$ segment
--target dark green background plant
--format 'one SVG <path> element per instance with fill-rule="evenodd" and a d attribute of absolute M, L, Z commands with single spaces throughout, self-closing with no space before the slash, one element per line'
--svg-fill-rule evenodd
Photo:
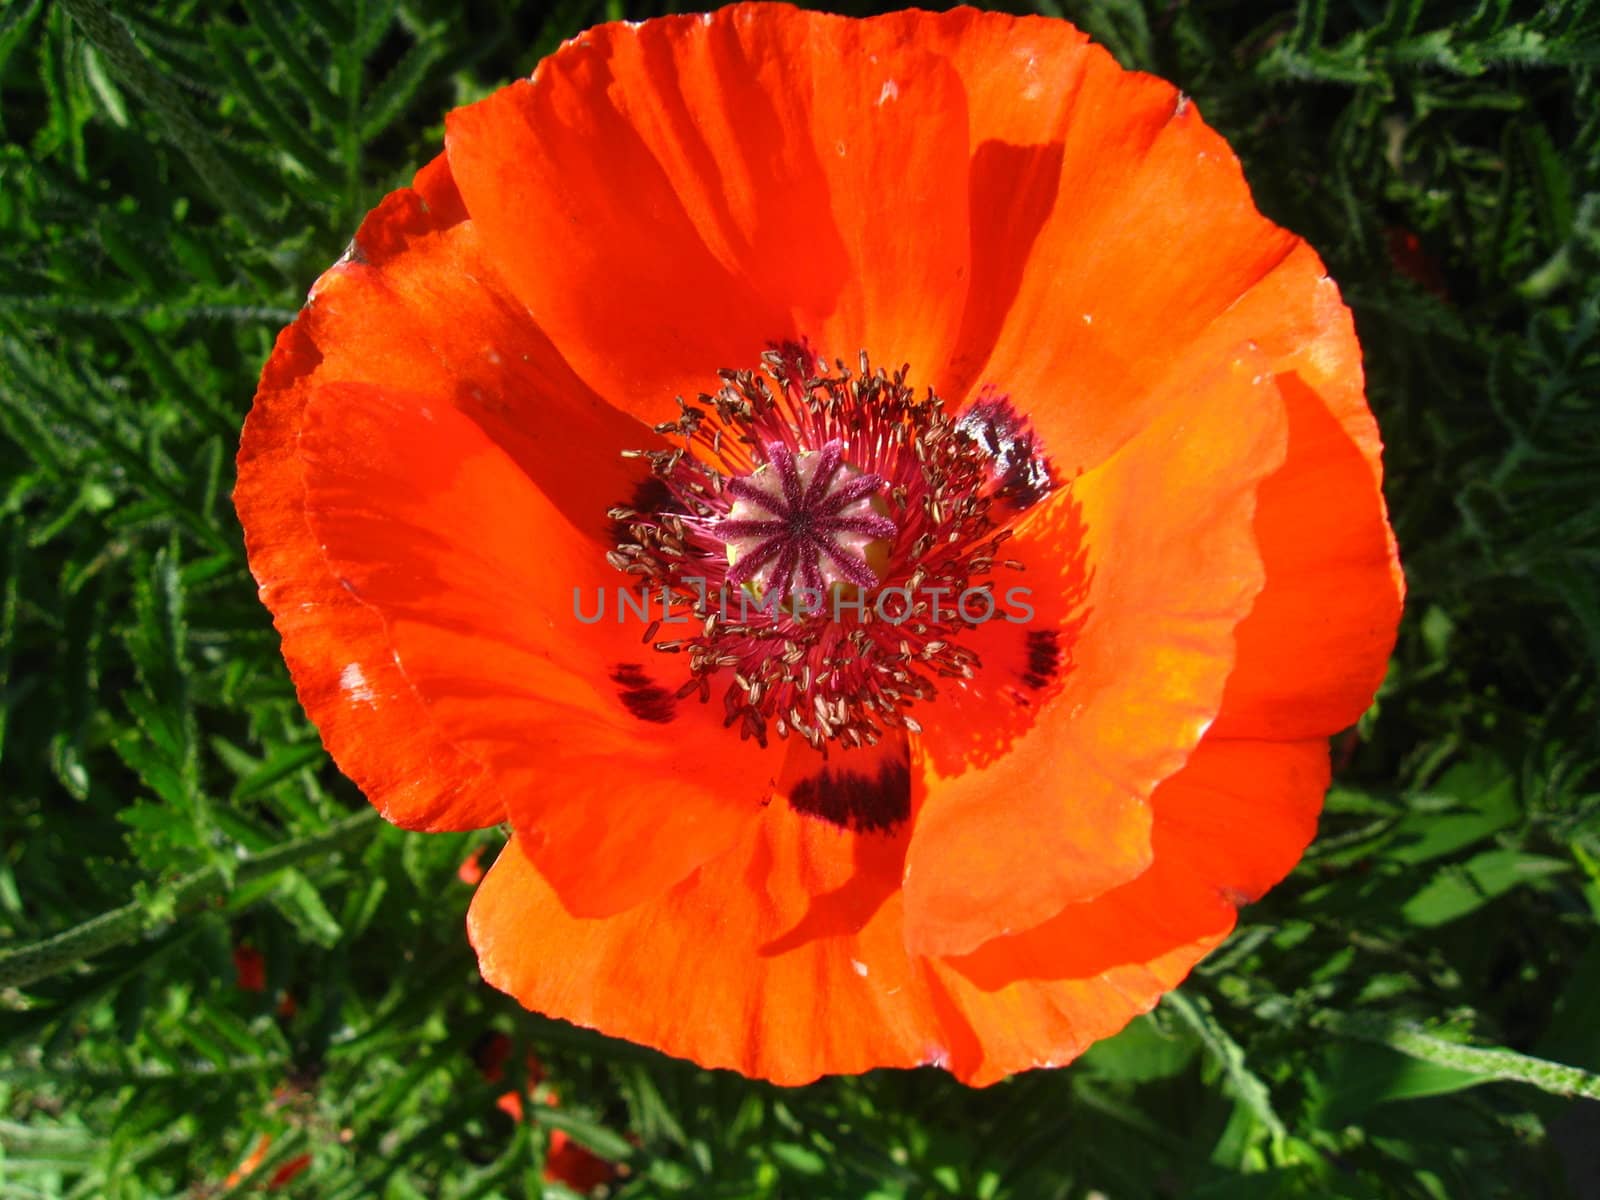
<path fill-rule="evenodd" d="M 0 1196 L 119 1198 L 248 1194 L 297 1154 L 313 1160 L 284 1193 L 338 1200 L 537 1195 L 547 1133 L 555 1127 L 628 1166 L 625 1195 L 880 1197 L 1550 1197 L 1599 1195 L 1600 1080 L 1600 674 L 1600 4 L 1093 0 L 1036 6 L 1076 20 L 1124 61 L 1177 81 L 1238 149 L 1264 211 L 1317 245 L 1356 312 L 1388 453 L 1388 493 L 1412 591 L 1395 661 L 1376 707 L 1336 748 L 1337 782 L 1313 851 L 1179 994 L 1067 1071 L 1036 1072 L 978 1093 L 934 1072 L 887 1072 L 787 1091 L 707 1071 L 530 1015 L 479 982 L 461 927 L 470 893 L 455 868 L 494 835 L 410 836 L 383 826 L 331 766 L 293 697 L 228 504 L 236 436 L 273 337 L 373 203 L 438 149 L 443 112 L 525 72 L 564 37 L 597 20 L 662 11 L 632 2 L 457 6 L 444 0 L 242 0 L 238 3 L 12 0 L 0 13 L 0 1033 Z M 537 1049 L 563 1101 L 519 1126 L 493 1107 L 522 1069 L 522 1047 Z M 495 1030 L 517 1043 L 508 1083 L 486 1082 L 473 1054 Z M 263 955 L 267 988 L 241 990 L 231 955 L 242 945 Z M 223 1184 L 264 1132 L 274 1141 L 253 1176 Z"/>

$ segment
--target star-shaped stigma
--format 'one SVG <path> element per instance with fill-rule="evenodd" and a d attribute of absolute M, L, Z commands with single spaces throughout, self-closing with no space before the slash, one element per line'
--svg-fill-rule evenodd
<path fill-rule="evenodd" d="M 817 600 L 832 583 L 847 582 L 863 589 L 878 585 L 878 575 L 867 562 L 866 551 L 872 542 L 894 538 L 898 526 L 874 508 L 871 499 L 884 485 L 883 478 L 862 472 L 845 463 L 843 442 L 832 439 L 819 450 L 794 453 L 780 442 L 766 445 L 767 463 L 749 475 L 729 481 L 727 490 L 737 502 L 714 530 L 727 546 L 730 564 L 727 582 L 736 588 L 751 583 L 779 604 L 786 603 L 798 585 Z"/>

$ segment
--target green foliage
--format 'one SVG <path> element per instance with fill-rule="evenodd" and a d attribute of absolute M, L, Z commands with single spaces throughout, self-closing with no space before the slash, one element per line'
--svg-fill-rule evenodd
<path fill-rule="evenodd" d="M 1337 750 L 1337 784 L 1308 859 L 1175 997 L 1073 1066 L 972 1093 L 933 1071 L 877 1074 L 786 1091 L 707 1071 L 530 1015 L 480 983 L 462 931 L 461 859 L 493 836 L 406 836 L 379 823 L 327 760 L 295 699 L 247 571 L 228 496 L 236 435 L 273 337 L 371 205 L 438 149 L 443 112 L 527 71 L 562 38 L 597 20 L 660 11 L 628 2 L 459 8 L 442 0 L 168 1 L 14 0 L 0 17 L 0 885 L 0 1197 L 113 1197 L 246 1195 L 307 1154 L 287 1193 L 336 1199 L 537 1195 L 552 1130 L 627 1166 L 623 1195 L 882 1197 L 1521 1197 L 1583 1195 L 1555 1135 L 1592 1124 L 1600 1041 L 1592 1000 L 1600 986 L 1600 411 L 1600 3 L 1514 3 L 1083 0 L 1038 8 L 1075 19 L 1123 60 L 1178 81 L 1238 150 L 1264 210 L 1317 245 L 1356 311 L 1390 470 L 1389 497 L 1411 585 L 1408 617 L 1379 704 Z M 514 1123 L 494 1101 L 526 1084 L 524 1050 L 535 1049 L 562 1101 Z M 481 1049 L 496 1031 L 515 1043 L 501 1082 L 485 1078 Z M 264 964 L 262 990 L 246 989 L 238 955 Z"/>

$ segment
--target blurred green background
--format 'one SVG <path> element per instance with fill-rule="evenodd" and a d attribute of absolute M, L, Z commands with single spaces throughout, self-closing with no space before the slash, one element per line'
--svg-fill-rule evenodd
<path fill-rule="evenodd" d="M 1388 453 L 1388 494 L 1413 590 L 1394 665 L 1374 710 L 1335 746 L 1336 779 L 1319 840 L 1301 866 L 1171 1000 L 1066 1071 L 1036 1072 L 979 1093 L 928 1069 L 779 1089 L 694 1067 L 527 1014 L 480 982 L 461 927 L 470 892 L 457 868 L 495 835 L 405 835 L 380 824 L 329 762 L 297 705 L 246 568 L 229 496 L 238 430 L 272 339 L 375 201 L 438 150 L 443 112 L 527 71 L 563 38 L 598 20 L 665 11 L 638 3 L 452 4 L 441 0 L 11 1 L 0 11 L 0 1007 L 0 1197 L 211 1197 L 267 1193 L 343 1200 L 567 1195 L 578 1145 L 616 1166 L 609 1187 L 632 1197 L 1585 1197 L 1599 1194 L 1600 1065 L 1600 679 L 1600 4 L 1098 0 L 1016 6 L 1076 20 L 1123 61 L 1174 80 L 1238 149 L 1263 210 L 1316 245 L 1355 309 Z M 558 1104 L 516 1101 L 539 1065 Z"/>

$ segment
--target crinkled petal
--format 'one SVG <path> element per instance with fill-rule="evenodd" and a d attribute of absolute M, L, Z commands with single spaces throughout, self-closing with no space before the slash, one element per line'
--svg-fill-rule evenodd
<path fill-rule="evenodd" d="M 949 963 L 930 959 L 927 972 L 946 1042 L 939 1062 L 966 1083 L 985 1087 L 1021 1070 L 1067 1065 L 1095 1042 L 1119 1032 L 1132 1018 L 1153 1009 L 1162 995 L 1179 985 L 1194 965 L 1224 940 L 1227 929 L 1196 942 L 1175 947 L 1151 961 L 1116 967 L 1089 978 L 1039 982 L 1024 979 L 992 990 L 979 987 Z"/>
<path fill-rule="evenodd" d="M 1021 980 L 1047 981 L 1090 978 L 1116 968 L 1156 961 L 1175 948 L 1223 937 L 1233 926 L 1237 906 L 1256 899 L 1289 872 L 1313 837 L 1330 769 L 1326 741 L 1268 742 L 1230 740 L 1207 735 L 1182 770 L 1162 784 L 1153 795 L 1152 860 L 1148 871 L 1090 901 L 1070 905 L 1039 927 L 997 939 L 949 963 L 979 987 L 995 992 Z"/>
<path fill-rule="evenodd" d="M 583 386 L 506 292 L 469 226 L 442 156 L 419 172 L 415 187 L 392 192 L 364 221 L 345 257 L 320 279 L 299 319 L 280 336 L 267 365 L 242 440 L 235 500 L 263 600 L 272 609 L 299 696 L 334 758 L 389 820 L 414 829 L 475 828 L 505 819 L 500 787 L 440 735 L 397 670 L 379 617 L 353 597 L 328 571 L 304 518 L 302 467 L 296 450 L 304 409 L 313 387 L 335 381 L 418 387 L 471 416 L 559 501 L 569 518 L 602 532 L 604 507 L 628 497 L 637 482 L 621 468 L 620 446 L 641 444 L 648 434 L 637 422 L 611 410 Z"/>
<path fill-rule="evenodd" d="M 460 754 L 433 729 L 410 687 L 396 669 L 379 618 L 342 588 L 323 565 L 304 516 L 302 470 L 295 448 L 311 381 L 324 371 L 328 355 L 337 357 L 339 339 L 319 332 L 317 314 L 309 307 L 278 338 L 243 433 L 234 499 L 245 533 L 246 548 L 264 602 L 273 613 L 297 692 L 339 768 L 356 781 L 387 819 L 413 829 L 469 829 L 504 819 L 499 792 L 478 765 Z M 367 217 L 356 240 L 372 276 L 413 236 L 442 233 L 457 218 L 431 210 L 418 194 L 403 188 Z M 352 368 L 359 378 L 384 369 L 387 359 L 356 355 Z M 329 277 L 348 269 L 348 260 L 335 267 Z"/>
<path fill-rule="evenodd" d="M 1049 193 L 1048 215 L 1037 221 L 1016 288 L 974 295 L 967 330 L 993 328 L 995 344 L 963 346 L 967 383 L 992 383 L 1028 413 L 1058 467 L 1068 476 L 1102 461 L 1156 418 L 1173 397 L 1158 385 L 1176 372 L 1203 372 L 1216 357 L 1196 352 L 1195 343 L 1208 326 L 1269 275 L 1300 243 L 1255 210 L 1237 159 L 1186 98 L 1160 79 L 1122 70 L 1102 49 L 1090 46 L 1070 55 L 1056 84 L 1061 106 L 1036 126 L 1044 158 L 1030 173 L 1028 185 Z M 1231 345 L 1257 337 L 1256 329 L 1235 330 Z"/>
<path fill-rule="evenodd" d="M 513 837 L 475 896 L 468 926 L 485 978 L 536 1010 L 700 1062 L 793 1086 L 826 1074 L 933 1063 L 979 1085 L 1031 1067 L 1063 1064 L 1149 1008 L 1232 930 L 1236 907 L 1286 873 L 1310 838 L 1326 780 L 1326 745 L 1206 741 L 1155 796 L 1157 864 L 1146 876 L 1072 909 L 1049 927 L 995 943 L 964 959 L 923 959 L 905 951 L 897 880 L 906 846 L 903 834 L 857 835 L 795 812 L 780 795 L 734 847 L 662 896 L 613 917 L 573 919 Z"/>
<path fill-rule="evenodd" d="M 1283 460 L 1286 421 L 1278 389 L 1256 355 L 1241 350 L 1210 378 L 1172 381 L 1165 413 L 1096 469 L 1030 512 L 1007 549 L 1030 568 L 1021 577 L 1039 595 L 1039 617 L 1029 626 L 990 621 L 980 631 L 987 641 L 1058 631 L 1071 647 L 1071 672 L 1037 701 L 1000 674 L 987 684 L 995 719 L 975 725 L 971 703 L 933 703 L 922 720 L 926 795 L 912 840 L 906 875 L 907 934 L 914 951 L 961 955 L 1002 934 L 1028 929 L 1143 872 L 1151 861 L 1148 797 L 1158 783 L 1178 770 L 1213 719 L 1234 660 L 1234 630 L 1262 590 L 1263 572 L 1251 527 L 1257 487 Z M 1090 579 L 1080 607 L 1059 613 L 1052 600 L 1080 588 L 1082 571 L 1071 558 L 1080 533 L 1063 530 L 1066 523 L 1081 523 Z M 1020 733 L 1005 729 L 1018 704 L 1032 705 Z M 1002 753 L 989 753 L 985 741 L 998 729 L 1007 733 Z"/>
<path fill-rule="evenodd" d="M 604 733 L 576 722 L 544 779 L 515 754 L 484 754 L 484 738 L 516 744 L 523 733 L 480 687 L 475 717 L 458 705 L 442 718 L 415 686 L 442 645 L 433 642 L 402 670 L 386 612 L 352 587 L 352 576 L 384 570 L 389 602 L 422 604 L 422 594 L 403 594 L 417 527 L 402 524 L 361 534 L 347 573 L 330 567 L 329 555 L 352 549 L 332 531 L 329 552 L 306 519 L 306 448 L 320 455 L 320 485 L 348 466 L 351 449 L 394 448 L 402 432 L 438 420 L 455 432 L 436 445 L 411 441 L 412 461 L 363 462 L 395 492 L 422 502 L 452 447 L 473 446 L 517 495 L 535 494 L 548 520 L 516 550 L 525 567 L 563 537 L 584 573 L 568 575 L 568 588 L 584 583 L 583 611 L 609 597 L 602 634 L 579 621 L 571 592 L 562 611 L 548 594 L 544 639 L 568 652 L 563 674 L 534 652 L 544 670 L 515 681 L 547 726 L 563 724 L 579 665 L 594 677 L 582 690 L 628 712 L 622 745 L 644 741 L 627 726 L 676 721 L 681 711 L 649 671 L 636 629 L 625 635 L 616 610 L 618 575 L 605 566 L 606 508 L 630 498 L 641 477 L 621 459 L 621 448 L 649 443 L 649 430 L 599 400 L 576 377 L 499 281 L 441 159 L 419 173 L 417 188 L 393 193 L 368 217 L 345 259 L 318 281 L 309 306 L 269 362 L 241 452 L 241 482 L 236 497 L 264 597 L 275 612 L 300 693 L 335 757 L 387 817 L 423 828 L 470 827 L 511 819 L 543 848 L 566 898 L 580 908 L 626 906 L 721 850 L 733 833 L 706 815 L 752 810 L 770 788 L 771 768 L 751 767 L 754 785 L 736 770 L 726 802 L 706 800 L 704 787 L 690 788 L 671 823 L 682 833 L 647 867 L 588 870 L 574 848 L 656 830 L 639 794 L 675 785 L 640 763 L 609 804 L 636 804 L 622 819 L 608 819 L 608 804 L 587 804 L 597 756 L 616 763 L 617 726 Z M 474 633 L 442 632 L 481 663 L 494 660 L 494 626 L 480 604 L 509 578 L 492 563 L 476 579 L 440 568 L 439 614 L 458 601 L 485 623 Z M 345 510 L 317 517 L 331 522 L 366 502 L 360 519 L 380 528 L 388 515 L 367 496 L 350 496 Z M 454 512 L 455 527 L 437 532 L 465 543 L 485 518 Z M 499 500 L 482 485 L 476 501 L 491 513 Z M 448 668 L 456 692 L 471 692 L 458 671 Z M 509 609 L 522 602 L 501 589 L 498 601 Z M 315 429 L 305 437 L 312 400 L 317 400 Z M 385 426 L 369 436 L 362 422 Z"/>
<path fill-rule="evenodd" d="M 506 811 L 571 909 L 587 913 L 615 911 L 656 893 L 729 845 L 772 791 L 777 759 L 730 735 L 710 707 L 677 699 L 641 641 L 641 624 L 617 605 L 617 573 L 479 425 L 442 400 L 369 385 L 329 385 L 313 391 L 300 427 L 299 454 L 304 464 L 306 517 L 328 567 L 341 586 L 380 616 L 392 655 L 437 730 L 495 779 Z"/>
<path fill-rule="evenodd" d="M 301 377 L 315 368 L 318 350 L 297 324 L 280 334 L 243 435 L 234 501 L 244 527 L 247 552 L 264 603 L 272 612 L 297 694 L 339 768 L 352 778 L 387 819 L 411 829 L 475 829 L 505 819 L 501 793 L 479 764 L 457 751 L 433 726 L 416 695 L 396 665 L 379 616 L 345 590 L 324 563 L 305 516 L 302 467 L 296 451 L 300 419 L 309 390 Z"/>
<path fill-rule="evenodd" d="M 345 259 L 320 278 L 297 324 L 316 349 L 317 361 L 301 376 L 309 383 L 371 383 L 432 396 L 465 413 L 528 474 L 570 523 L 594 538 L 604 552 L 612 541 L 605 510 L 630 499 L 643 477 L 642 469 L 623 460 L 622 450 L 649 445 L 655 440 L 644 425 L 610 407 L 583 384 L 503 283 L 473 223 L 441 224 L 435 209 L 416 191 L 404 189 L 388 196 L 364 223 Z M 436 195 L 444 186 L 436 166 L 425 169 Z"/>
<path fill-rule="evenodd" d="M 958 26 L 950 17 L 928 23 L 932 49 L 951 57 L 967 91 L 972 143 L 971 210 L 995 219 L 973 222 L 973 278 L 959 344 L 943 389 L 954 396 L 983 381 L 1004 390 L 1025 410 L 1065 474 L 1092 464 L 1149 419 L 1159 398 L 1148 382 L 1178 364 L 1202 364 L 1247 339 L 1257 344 L 1280 380 L 1290 410 L 1291 438 L 1285 465 L 1262 489 L 1257 527 L 1269 583 L 1239 634 L 1239 662 L 1219 719 L 1219 730 L 1235 736 L 1294 739 L 1330 733 L 1354 721 L 1371 701 L 1393 644 L 1404 586 L 1381 492 L 1380 441 L 1364 398 L 1360 353 L 1349 312 L 1313 250 L 1256 213 L 1236 157 L 1177 91 L 1157 78 L 1124 72 L 1067 23 L 983 13 Z"/>
<path fill-rule="evenodd" d="M 666 894 L 616 916 L 589 921 L 569 916 L 516 837 L 507 844 L 474 898 L 467 925 L 485 979 L 535 1010 L 653 1046 L 708 1067 L 728 1068 L 786 1085 L 802 1084 L 828 1073 L 856 1073 L 882 1065 L 910 1066 L 937 1057 L 939 1043 L 928 1022 L 924 986 L 901 944 L 897 890 L 904 835 L 854 835 L 774 801 L 724 856 L 705 865 Z"/>
<path fill-rule="evenodd" d="M 1277 374 L 1290 419 L 1286 463 L 1261 489 L 1256 526 L 1269 581 L 1250 616 L 1240 627 L 1238 662 L 1216 723 L 1219 736 L 1286 739 L 1326 736 L 1353 723 L 1368 706 L 1381 681 L 1395 639 L 1405 588 L 1381 487 L 1381 441 L 1364 397 L 1360 353 L 1351 316 L 1315 254 L 1303 245 L 1208 331 L 1198 349 L 1207 353 L 1248 329 Z"/>
<path fill-rule="evenodd" d="M 853 362 L 862 347 L 887 364 L 909 360 L 928 373 L 949 355 L 961 317 L 968 267 L 967 192 L 948 183 L 950 166 L 967 161 L 967 120 L 961 83 L 947 61 L 923 51 L 906 20 L 856 21 L 779 6 L 736 5 L 713 14 L 598 26 L 542 62 L 531 78 L 449 116 L 447 152 L 465 203 L 516 293 L 591 385 L 624 409 L 659 421 L 676 393 L 689 398 L 714 386 L 717 368 L 751 366 L 774 343 L 806 337 L 817 351 Z"/>

